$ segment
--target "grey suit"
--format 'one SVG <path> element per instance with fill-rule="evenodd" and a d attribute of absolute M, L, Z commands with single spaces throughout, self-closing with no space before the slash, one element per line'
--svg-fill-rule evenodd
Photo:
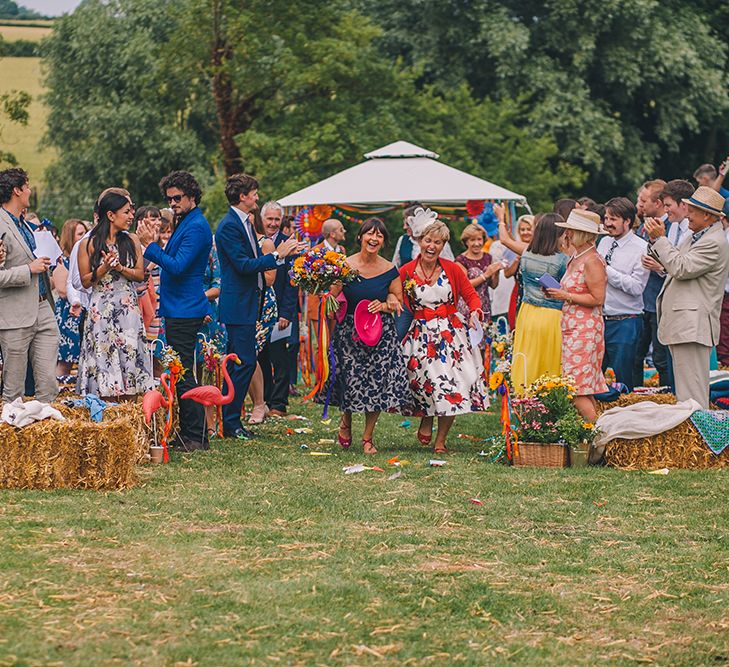
<path fill-rule="evenodd" d="M 668 345 L 673 359 L 677 400 L 695 399 L 707 410 L 709 406 L 709 368 L 711 349 L 718 343 L 720 328 L 719 320 L 727 275 L 729 268 L 729 245 L 721 224 L 717 221 L 692 245 L 693 235 L 684 241 L 675 249 L 665 237 L 659 238 L 652 246 L 650 252 L 664 267 L 668 275 L 657 300 L 658 336 L 661 343 Z"/>
<path fill-rule="evenodd" d="M 31 274 L 29 266 L 34 256 L 15 223 L 5 210 L 0 207 L 0 235 L 3 239 L 7 254 L 4 265 L 0 269 L 0 347 L 3 357 L 3 401 L 11 401 L 23 395 L 28 358 L 31 362 L 36 385 L 36 399 L 45 402 L 52 402 L 57 396 L 56 366 L 58 355 L 59 333 L 55 318 L 48 274 Z M 39 280 L 45 280 L 47 299 L 39 301 Z"/>

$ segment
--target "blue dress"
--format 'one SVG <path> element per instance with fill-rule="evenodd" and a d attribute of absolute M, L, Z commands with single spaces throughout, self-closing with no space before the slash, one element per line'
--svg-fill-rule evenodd
<path fill-rule="evenodd" d="M 77 363 L 79 359 L 80 345 L 79 318 L 72 316 L 70 312 L 71 306 L 70 302 L 64 298 L 58 298 L 55 303 L 55 314 L 59 330 L 59 344 L 58 361 L 70 363 Z M 68 271 L 70 261 L 69 257 L 63 256 L 62 261 L 64 266 Z"/>
<path fill-rule="evenodd" d="M 386 301 L 391 281 L 400 277 L 397 269 L 393 267 L 384 273 L 370 278 L 361 277 L 344 287 L 344 293 L 348 303 L 347 313 L 342 323 L 336 325 L 333 337 L 330 359 L 334 361 L 327 386 L 316 399 L 323 403 L 329 393 L 330 404 L 339 407 L 342 411 L 360 413 L 387 411 L 400 411 L 405 405 L 409 396 L 407 374 L 393 315 L 381 312 L 383 327 L 382 336 L 377 345 L 371 347 L 353 338 L 354 329 L 354 312 L 358 303 L 363 300 Z"/>
<path fill-rule="evenodd" d="M 214 343 L 221 355 L 224 354 L 227 348 L 227 333 L 224 325 L 218 321 L 218 301 L 216 300 L 209 302 L 211 321 L 203 325 L 198 333 L 196 352 L 198 360 L 202 359 L 203 355 L 202 342 L 202 336 Z M 203 287 L 204 291 L 215 288 L 220 289 L 221 284 L 220 269 L 220 264 L 214 240 L 213 243 L 203 279 Z"/>

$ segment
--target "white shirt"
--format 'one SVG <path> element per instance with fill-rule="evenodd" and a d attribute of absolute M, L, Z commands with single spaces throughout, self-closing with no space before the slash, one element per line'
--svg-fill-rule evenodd
<path fill-rule="evenodd" d="M 89 230 L 82 238 L 74 244 L 69 260 L 69 267 L 66 286 L 67 290 L 67 299 L 71 305 L 80 304 L 84 309 L 88 309 L 92 287 L 86 288 L 82 285 L 78 263 L 78 253 L 80 245 L 83 241 L 89 237 L 91 232 Z"/>
<path fill-rule="evenodd" d="M 608 282 L 603 310 L 603 314 L 608 316 L 621 315 L 635 315 L 642 314 L 644 306 L 643 299 L 643 293 L 649 278 L 649 270 L 644 268 L 640 259 L 647 254 L 647 242 L 635 235 L 631 230 L 621 238 L 617 239 L 609 236 L 602 239 L 598 246 L 598 252 L 604 258 L 608 255 L 616 240 L 617 244 L 612 252 L 610 263 L 606 268 Z"/>
<path fill-rule="evenodd" d="M 492 315 L 499 315 L 508 313 L 511 297 L 515 282 L 515 278 L 513 276 L 509 278 L 503 276 L 503 267 L 500 271 L 499 283 L 496 288 L 488 287 L 491 304 L 491 309 Z M 492 243 L 489 249 L 493 262 L 498 262 L 505 261 L 509 266 L 517 256 L 507 249 L 501 242 L 497 240 Z"/>
<path fill-rule="evenodd" d="M 668 232 L 667 237 L 670 243 L 675 247 L 681 242 L 691 235 L 688 218 L 685 218 L 678 223 L 672 223 Z"/>

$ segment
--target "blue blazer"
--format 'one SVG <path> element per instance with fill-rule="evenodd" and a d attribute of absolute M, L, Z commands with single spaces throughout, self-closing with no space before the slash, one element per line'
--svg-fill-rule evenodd
<path fill-rule="evenodd" d="M 276 260 L 272 254 L 256 256 L 256 251 L 251 245 L 248 235 L 238 214 L 231 208 L 219 223 L 215 236 L 221 271 L 221 290 L 219 300 L 219 322 L 231 325 L 254 325 L 259 316 L 261 303 L 261 294 L 258 284 L 258 277 L 261 273 L 278 267 Z"/>
<path fill-rule="evenodd" d="M 276 297 L 279 318 L 284 318 L 292 322 L 297 318 L 299 304 L 298 297 L 298 288 L 292 285 L 289 273 L 293 262 L 293 258 L 288 258 L 285 263 L 278 267 L 275 280 L 273 286 Z M 289 237 L 279 231 L 273 239 L 274 245 L 277 247 L 289 238 Z"/>
<path fill-rule="evenodd" d="M 203 317 L 209 314 L 209 303 L 205 295 L 204 278 L 212 246 L 212 233 L 207 220 L 200 209 L 196 206 L 178 224 L 164 249 L 157 244 L 152 244 L 145 249 L 144 257 L 160 266 L 160 301 L 159 314 L 164 317 L 173 318 L 192 318 Z"/>

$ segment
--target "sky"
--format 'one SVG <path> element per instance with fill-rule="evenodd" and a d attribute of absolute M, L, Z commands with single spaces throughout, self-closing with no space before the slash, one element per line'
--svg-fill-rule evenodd
<path fill-rule="evenodd" d="M 81 0 L 16 0 L 17 4 L 49 16 L 58 16 L 63 13 L 72 11 L 80 4 Z"/>

